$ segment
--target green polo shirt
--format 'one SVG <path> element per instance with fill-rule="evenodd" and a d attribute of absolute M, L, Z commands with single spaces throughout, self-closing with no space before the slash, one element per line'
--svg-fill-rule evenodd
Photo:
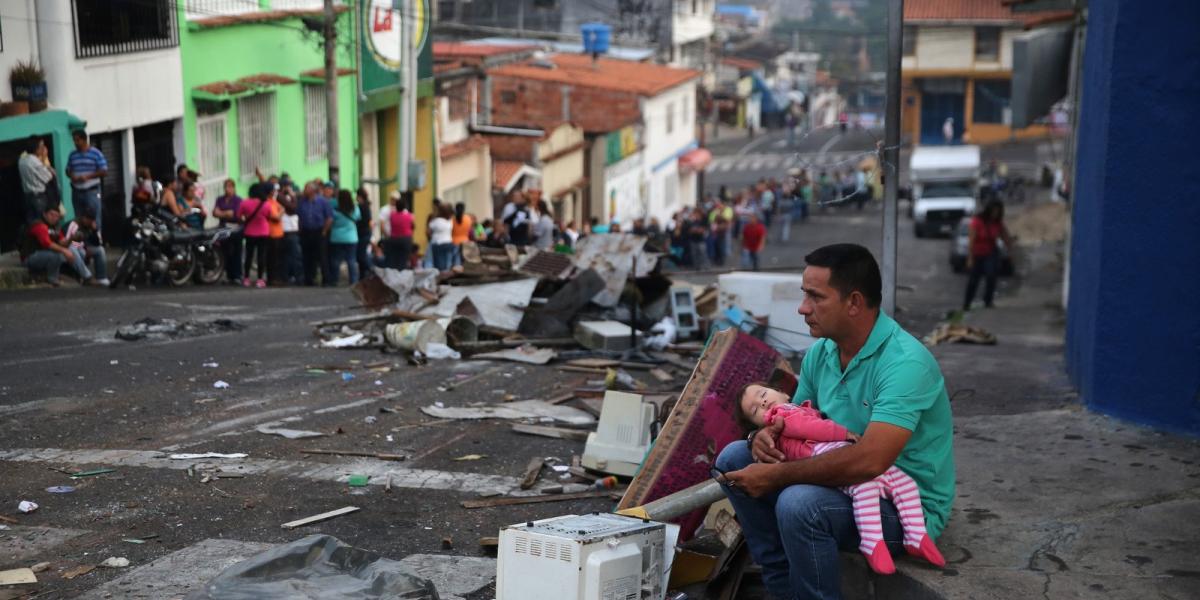
<path fill-rule="evenodd" d="M 880 313 L 866 343 L 842 371 L 837 347 L 831 339 L 821 339 L 810 348 L 803 359 L 798 388 L 792 402 L 809 399 L 831 419 L 861 435 L 871 421 L 886 423 L 910 430 L 913 434 L 894 464 L 912 477 L 920 490 L 928 533 L 935 538 L 940 535 L 948 518 L 955 490 L 955 472 L 952 448 L 952 416 L 949 400 L 938 364 L 926 347 L 885 314 Z"/>

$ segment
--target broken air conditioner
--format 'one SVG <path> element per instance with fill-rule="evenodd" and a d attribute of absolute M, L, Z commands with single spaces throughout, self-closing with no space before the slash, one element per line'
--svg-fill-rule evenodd
<path fill-rule="evenodd" d="M 583 467 L 598 471 L 628 477 L 635 475 L 651 444 L 651 428 L 654 422 L 656 407 L 652 404 L 643 402 L 640 395 L 614 391 L 606 391 L 597 430 L 589 434 L 581 460 Z"/>

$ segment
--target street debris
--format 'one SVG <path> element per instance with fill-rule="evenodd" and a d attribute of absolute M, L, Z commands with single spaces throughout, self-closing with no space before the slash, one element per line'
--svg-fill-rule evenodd
<path fill-rule="evenodd" d="M 487 405 L 464 407 L 425 406 L 420 409 L 424 414 L 443 419 L 486 419 L 490 418 L 509 419 L 536 419 L 547 418 L 576 425 L 589 425 L 595 422 L 595 418 L 581 410 L 566 406 L 556 405 L 539 400 L 524 400 L 498 405 Z"/>
<path fill-rule="evenodd" d="M 247 458 L 249 455 L 245 453 L 224 453 L 209 452 L 205 453 L 182 453 L 168 455 L 171 460 L 188 460 L 208 458 L 233 459 Z"/>
<path fill-rule="evenodd" d="M 19 568 L 8 570 L 0 571 L 0 586 L 28 584 L 33 583 L 37 583 L 37 578 L 32 569 L 28 568 Z"/>
<path fill-rule="evenodd" d="M 324 437 L 326 434 L 320 432 L 282 428 L 275 428 L 268 425 L 261 425 L 256 428 L 257 432 L 270 435 L 278 435 L 288 439 L 302 439 L 318 437 Z"/>
<path fill-rule="evenodd" d="M 926 345 L 933 346 L 943 343 L 968 343 L 986 345 L 993 345 L 997 342 L 995 335 L 980 327 L 969 326 L 959 323 L 944 323 L 939 325 L 927 336 L 922 340 Z"/>
<path fill-rule="evenodd" d="M 530 364 L 545 365 L 555 358 L 556 353 L 553 349 L 545 348 L 538 348 L 532 345 L 527 344 L 516 348 L 493 352 L 478 354 L 472 358 L 484 360 L 505 360 Z"/>
<path fill-rule="evenodd" d="M 586 441 L 589 432 L 582 430 L 570 429 L 536 425 L 522 424 L 515 424 L 511 427 L 514 432 L 552 438 L 582 441 Z"/>
<path fill-rule="evenodd" d="M 69 580 L 91 572 L 96 568 L 96 565 L 92 565 L 79 565 L 65 571 L 61 574 L 61 578 Z"/>
<path fill-rule="evenodd" d="M 423 352 L 425 357 L 432 360 L 452 359 L 456 360 L 461 358 L 462 355 L 444 343 L 436 342 L 431 342 L 426 344 Z"/>
<path fill-rule="evenodd" d="M 71 493 L 77 490 L 72 486 L 52 486 L 45 489 L 48 493 L 62 494 Z"/>
<path fill-rule="evenodd" d="M 312 535 L 265 551 L 231 566 L 203 585 L 201 589 L 188 596 L 192 600 L 215 600 L 233 598 L 253 598 L 257 600 L 282 600 L 332 598 L 351 600 L 366 600 L 382 598 L 403 598 L 411 600 L 434 600 L 439 597 L 438 590 L 430 581 L 419 575 L 416 569 L 400 562 L 384 558 L 372 552 L 350 546 L 329 535 Z"/>
<path fill-rule="evenodd" d="M 327 348 L 340 348 L 351 347 L 359 345 L 366 336 L 362 332 L 346 336 L 323 341 L 321 342 L 321 346 Z"/>
<path fill-rule="evenodd" d="M 95 476 L 110 473 L 116 472 L 116 469 L 110 468 L 103 468 L 86 471 L 78 472 L 69 475 L 71 478 L 76 479 Z"/>
<path fill-rule="evenodd" d="M 39 562 L 30 567 L 30 570 L 36 573 L 47 571 L 53 565 L 49 562 Z"/>
<path fill-rule="evenodd" d="M 122 568 L 130 566 L 130 562 L 127 558 L 121 557 L 109 557 L 99 564 L 98 567 L 111 568 Z"/>
<path fill-rule="evenodd" d="M 456 461 L 471 461 L 480 460 L 486 457 L 488 455 L 476 454 L 468 454 L 462 456 L 456 457 L 451 460 Z"/>
<path fill-rule="evenodd" d="M 405 455 L 356 451 L 327 450 L 315 449 L 304 449 L 299 451 L 303 454 L 318 455 L 347 456 L 373 458 L 381 460 L 399 461 L 403 461 L 409 458 Z"/>
<path fill-rule="evenodd" d="M 348 476 L 347 482 L 350 487 L 367 487 L 370 477 L 371 476 L 358 474 Z"/>
<path fill-rule="evenodd" d="M 39 508 L 38 504 L 32 501 L 20 501 L 18 505 L 18 510 L 22 513 L 30 513 L 35 511 Z"/>
<path fill-rule="evenodd" d="M 229 383 L 222 380 L 218 380 L 213 383 L 213 387 L 217 389 L 226 389 L 230 387 Z"/>
<path fill-rule="evenodd" d="M 218 368 L 219 364 L 215 362 L 207 362 L 202 364 L 202 367 L 207 368 Z"/>
<path fill-rule="evenodd" d="M 336 517 L 358 511 L 361 508 L 353 506 L 347 506 L 342 508 L 334 510 L 282 524 L 281 527 L 285 529 L 291 529 L 302 526 Z"/>
<path fill-rule="evenodd" d="M 142 318 L 130 325 L 119 327 L 115 335 L 118 339 L 129 341 L 138 341 L 146 339 L 170 339 L 194 337 L 245 330 L 246 325 L 229 319 L 217 319 L 210 321 L 179 321 L 172 319 Z"/>
<path fill-rule="evenodd" d="M 619 496 L 620 490 L 591 490 L 573 493 L 546 494 L 538 496 L 508 497 L 497 497 L 463 501 L 459 504 L 464 508 L 470 509 L 529 504 L 533 504 L 571 500 Z"/>

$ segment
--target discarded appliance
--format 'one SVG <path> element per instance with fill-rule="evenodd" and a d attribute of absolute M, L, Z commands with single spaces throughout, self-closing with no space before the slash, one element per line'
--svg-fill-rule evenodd
<path fill-rule="evenodd" d="M 584 347 L 594 350 L 614 351 L 618 352 L 628 350 L 632 348 L 630 343 L 631 331 L 630 325 L 616 321 L 581 321 L 576 325 L 574 338 Z M 635 336 L 640 340 L 642 336 L 639 331 Z"/>
<path fill-rule="evenodd" d="M 767 329 L 764 341 L 773 348 L 786 354 L 807 350 L 816 340 L 811 335 L 803 316 L 797 312 L 803 299 L 802 276 L 781 273 L 733 272 L 718 276 L 719 293 L 718 308 L 723 311 L 736 306 L 758 317 L 768 317 Z"/>
<path fill-rule="evenodd" d="M 595 513 L 590 515 L 570 515 L 512 525 L 501 530 L 498 553 L 496 591 L 497 600 L 523 600 L 547 598 L 558 600 L 647 599 L 662 600 L 666 591 L 666 575 L 673 547 L 668 541 L 667 526 L 661 523 L 604 513 Z"/>
<path fill-rule="evenodd" d="M 590 433 L 581 460 L 584 467 L 602 472 L 625 476 L 635 475 L 650 446 L 651 440 L 651 427 L 655 420 L 655 405 L 642 402 L 642 395 L 614 391 L 606 391 L 597 431 Z"/>
<path fill-rule="evenodd" d="M 699 325 L 694 296 L 690 285 L 674 286 L 669 291 L 672 314 L 677 327 L 678 337 L 683 338 L 688 338 L 699 332 Z"/>
<path fill-rule="evenodd" d="M 445 331 L 437 322 L 430 320 L 397 323 L 388 325 L 385 330 L 385 338 L 390 345 L 405 350 L 413 350 L 426 353 L 428 344 L 433 343 L 443 344 L 447 341 Z"/>

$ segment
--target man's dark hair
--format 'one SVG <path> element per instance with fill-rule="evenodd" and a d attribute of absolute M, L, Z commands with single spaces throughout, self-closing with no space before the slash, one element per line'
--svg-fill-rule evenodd
<path fill-rule="evenodd" d="M 830 285 L 839 291 L 843 297 L 848 296 L 855 291 L 859 291 L 865 297 L 868 308 L 878 308 L 882 299 L 882 284 L 880 271 L 877 263 L 869 250 L 858 244 L 841 243 L 824 246 L 807 255 L 804 260 L 810 266 L 821 267 L 830 269 Z"/>
<path fill-rule="evenodd" d="M 72 137 L 75 139 L 79 139 L 87 141 L 88 137 L 86 131 L 81 129 L 77 129 L 72 132 Z"/>
<path fill-rule="evenodd" d="M 41 142 L 41 138 L 36 135 L 32 135 L 27 138 L 25 146 L 28 153 L 32 154 L 36 152 Z"/>

